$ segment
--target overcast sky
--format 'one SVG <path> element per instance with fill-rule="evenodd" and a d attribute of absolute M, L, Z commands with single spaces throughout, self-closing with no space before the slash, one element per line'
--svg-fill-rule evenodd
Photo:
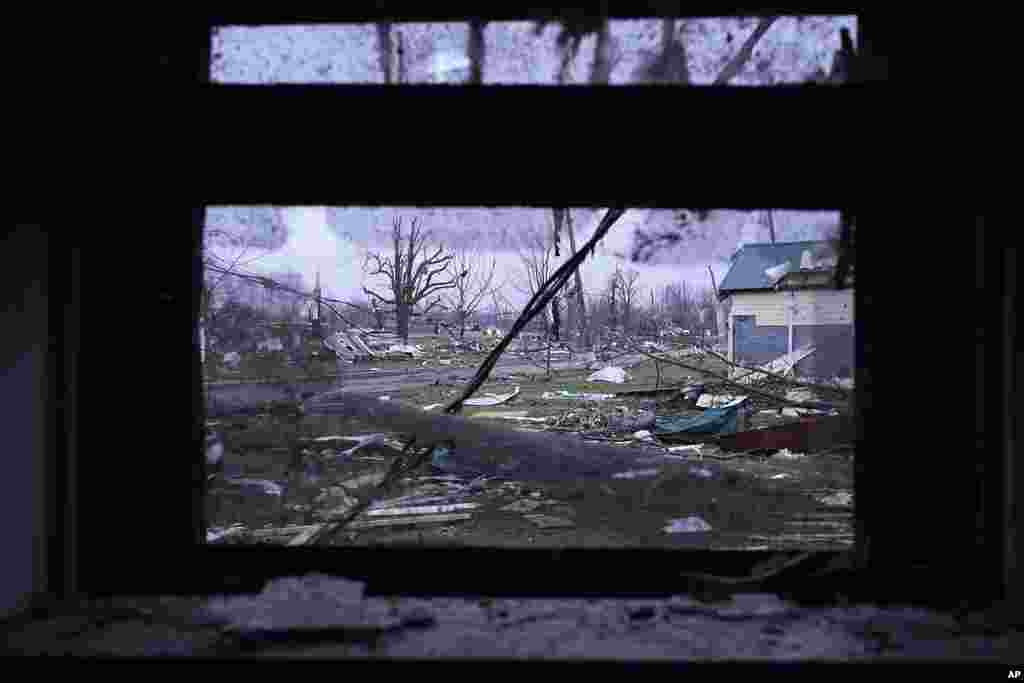
<path fill-rule="evenodd" d="M 551 211 L 536 209 L 442 209 L 290 208 L 280 211 L 281 224 L 273 231 L 243 223 L 257 212 L 219 207 L 208 210 L 209 221 L 231 229 L 268 230 L 247 269 L 267 274 L 298 272 L 309 287 L 318 269 L 325 288 L 334 296 L 359 299 L 362 286 L 380 284 L 362 271 L 366 252 L 381 248 L 395 216 L 420 218 L 436 239 L 450 246 L 479 246 L 496 255 L 500 279 L 520 279 L 520 260 L 506 237 L 530 228 L 550 228 Z M 226 27 L 214 33 L 212 79 L 221 83 L 382 83 L 373 25 L 283 27 Z M 659 231 L 674 224 L 673 212 L 661 210 L 630 210 L 616 224 L 595 257 L 582 268 L 586 288 L 593 291 L 620 265 L 636 268 L 646 289 L 684 280 L 698 287 L 711 285 L 706 266 L 711 265 L 719 283 L 728 269 L 728 258 L 743 242 L 768 241 L 768 232 L 757 213 L 716 210 L 689 241 L 661 251 L 651 264 L 629 263 L 618 255 L 630 254 L 638 229 Z M 747 86 L 802 82 L 830 68 L 840 28 L 848 27 L 856 38 L 856 20 L 852 17 L 782 17 L 762 36 L 751 58 L 730 85 Z M 492 84 L 554 84 L 559 65 L 556 27 L 550 26 L 538 36 L 528 22 L 489 23 L 485 32 L 484 82 Z M 394 30 L 401 33 L 408 66 L 408 83 L 458 82 L 466 77 L 466 24 L 397 24 Z M 677 23 L 676 37 L 685 44 L 691 83 L 710 83 L 753 31 L 758 19 L 697 19 Z M 610 83 L 638 83 L 638 70 L 652 58 L 660 43 L 660 20 L 610 22 L 616 57 Z M 838 223 L 838 212 L 774 212 L 777 241 L 824 239 Z M 572 210 L 578 243 L 588 240 L 604 211 Z M 585 39 L 571 68 L 572 82 L 585 82 L 593 54 L 594 38 Z M 510 301 L 524 304 L 525 297 L 506 287 Z M 815 160 L 808 160 L 808 172 L 815 172 Z"/>
<path fill-rule="evenodd" d="M 283 233 L 280 246 L 267 249 L 251 248 L 246 254 L 245 270 L 271 275 L 282 272 L 298 272 L 309 287 L 319 269 L 322 284 L 332 296 L 362 301 L 361 287 L 378 288 L 384 281 L 367 275 L 363 265 L 368 252 L 385 252 L 393 218 L 402 217 L 405 226 L 415 216 L 436 242 L 450 248 L 473 247 L 497 258 L 497 282 L 508 281 L 505 294 L 513 304 L 525 304 L 525 296 L 513 286 L 523 282 L 521 261 L 512 240 L 525 229 L 551 229 L 551 210 L 515 208 L 494 209 L 289 207 L 281 210 Z M 617 266 L 639 270 L 645 290 L 685 280 L 694 287 L 711 286 L 707 266 L 714 270 L 717 282 L 721 282 L 728 268 L 728 258 L 744 242 L 769 242 L 769 232 L 756 213 L 725 210 L 713 211 L 706 222 L 706 235 L 666 249 L 651 264 L 628 261 L 637 227 L 668 225 L 675 221 L 675 212 L 666 210 L 630 209 L 613 227 L 595 256 L 581 267 L 586 290 L 596 292 Z M 773 215 L 777 241 L 825 239 L 838 223 L 838 212 L 774 211 Z M 591 237 L 605 211 L 573 209 L 577 245 L 584 243 Z M 234 212 L 232 208 L 214 208 L 209 212 L 230 218 Z M 553 261 L 559 265 L 568 255 L 567 243 L 561 257 Z M 503 235 L 510 240 L 502 245 Z"/>

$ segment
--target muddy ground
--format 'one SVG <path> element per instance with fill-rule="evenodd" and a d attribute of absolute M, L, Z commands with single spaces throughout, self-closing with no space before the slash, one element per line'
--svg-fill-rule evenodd
<path fill-rule="evenodd" d="M 730 549 L 842 549 L 852 547 L 853 452 L 815 454 L 762 453 L 722 460 L 668 451 L 668 444 L 605 433 L 600 438 L 649 458 L 635 477 L 571 480 L 557 485 L 451 476 L 430 468 L 412 474 L 389 498 L 412 495 L 431 498 L 430 504 L 463 505 L 453 513 L 466 517 L 412 524 L 410 516 L 363 516 L 351 527 L 327 540 L 328 544 L 535 547 L 680 547 Z M 311 441 L 318 437 L 362 435 L 372 430 L 328 416 L 288 417 L 266 414 L 220 418 L 211 425 L 224 439 L 226 474 L 280 484 L 280 495 L 220 478 L 212 481 L 207 498 L 208 527 L 221 530 L 240 523 L 244 529 L 217 542 L 285 543 L 296 536 L 295 528 L 318 524 L 340 513 L 382 476 L 404 442 L 399 434 L 344 455 L 357 441 Z M 660 415 L 696 412 L 672 397 L 634 397 L 588 402 L 540 397 L 547 391 L 606 393 L 655 387 L 657 373 L 651 360 L 631 366 L 627 384 L 588 382 L 589 370 L 556 369 L 550 376 L 535 365 L 509 356 L 479 393 L 506 393 L 517 385 L 521 392 L 514 400 L 496 407 L 467 408 L 463 414 L 515 429 L 544 429 L 542 422 L 500 419 L 502 415 L 531 418 L 561 416 L 571 410 L 583 415 L 613 412 L 621 407 L 632 413 L 644 406 Z M 461 357 L 448 366 L 423 367 L 422 361 L 396 361 L 353 367 L 344 387 L 420 407 L 453 399 L 475 371 L 477 358 Z M 665 532 L 672 520 L 696 516 L 712 527 L 707 531 Z M 698 377 L 698 372 L 662 366 L 662 385 L 679 385 Z M 791 420 L 776 414 L 754 413 L 751 428 Z M 716 473 L 706 486 L 692 486 L 693 477 L 712 462 Z M 291 526 L 290 534 L 272 531 Z"/>

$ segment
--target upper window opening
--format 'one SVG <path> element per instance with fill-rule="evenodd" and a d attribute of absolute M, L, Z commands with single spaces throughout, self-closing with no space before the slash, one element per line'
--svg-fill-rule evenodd
<path fill-rule="evenodd" d="M 211 81 L 220 84 L 271 85 L 286 84 L 464 84 L 477 82 L 486 85 L 629 85 L 648 84 L 766 86 L 787 84 L 841 82 L 843 75 L 844 28 L 852 46 L 857 40 L 857 21 L 855 16 L 787 16 L 783 17 L 617 20 L 575 31 L 559 23 L 491 22 L 476 27 L 467 22 L 272 26 L 228 26 L 215 28 L 212 39 Z"/>

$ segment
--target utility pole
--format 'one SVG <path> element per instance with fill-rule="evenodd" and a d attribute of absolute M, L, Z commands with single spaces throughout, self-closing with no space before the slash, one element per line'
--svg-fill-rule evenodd
<path fill-rule="evenodd" d="M 575 285 L 576 303 L 577 309 L 576 320 L 581 329 L 582 335 L 582 343 L 585 348 L 590 348 L 592 342 L 589 333 L 590 328 L 586 320 L 586 308 L 584 298 L 583 285 L 579 267 L 574 272 Z M 571 255 L 575 255 L 576 251 L 576 245 L 572 220 L 571 209 L 566 209 L 565 213 L 566 227 L 569 238 Z"/>

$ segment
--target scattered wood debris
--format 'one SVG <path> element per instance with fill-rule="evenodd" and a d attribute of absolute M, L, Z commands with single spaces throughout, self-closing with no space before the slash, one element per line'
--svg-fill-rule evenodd
<path fill-rule="evenodd" d="M 386 519 L 358 520 L 350 523 L 347 527 L 354 530 L 389 527 L 412 526 L 449 523 L 469 520 L 474 516 L 470 513 L 453 513 L 451 514 L 421 515 Z"/>

